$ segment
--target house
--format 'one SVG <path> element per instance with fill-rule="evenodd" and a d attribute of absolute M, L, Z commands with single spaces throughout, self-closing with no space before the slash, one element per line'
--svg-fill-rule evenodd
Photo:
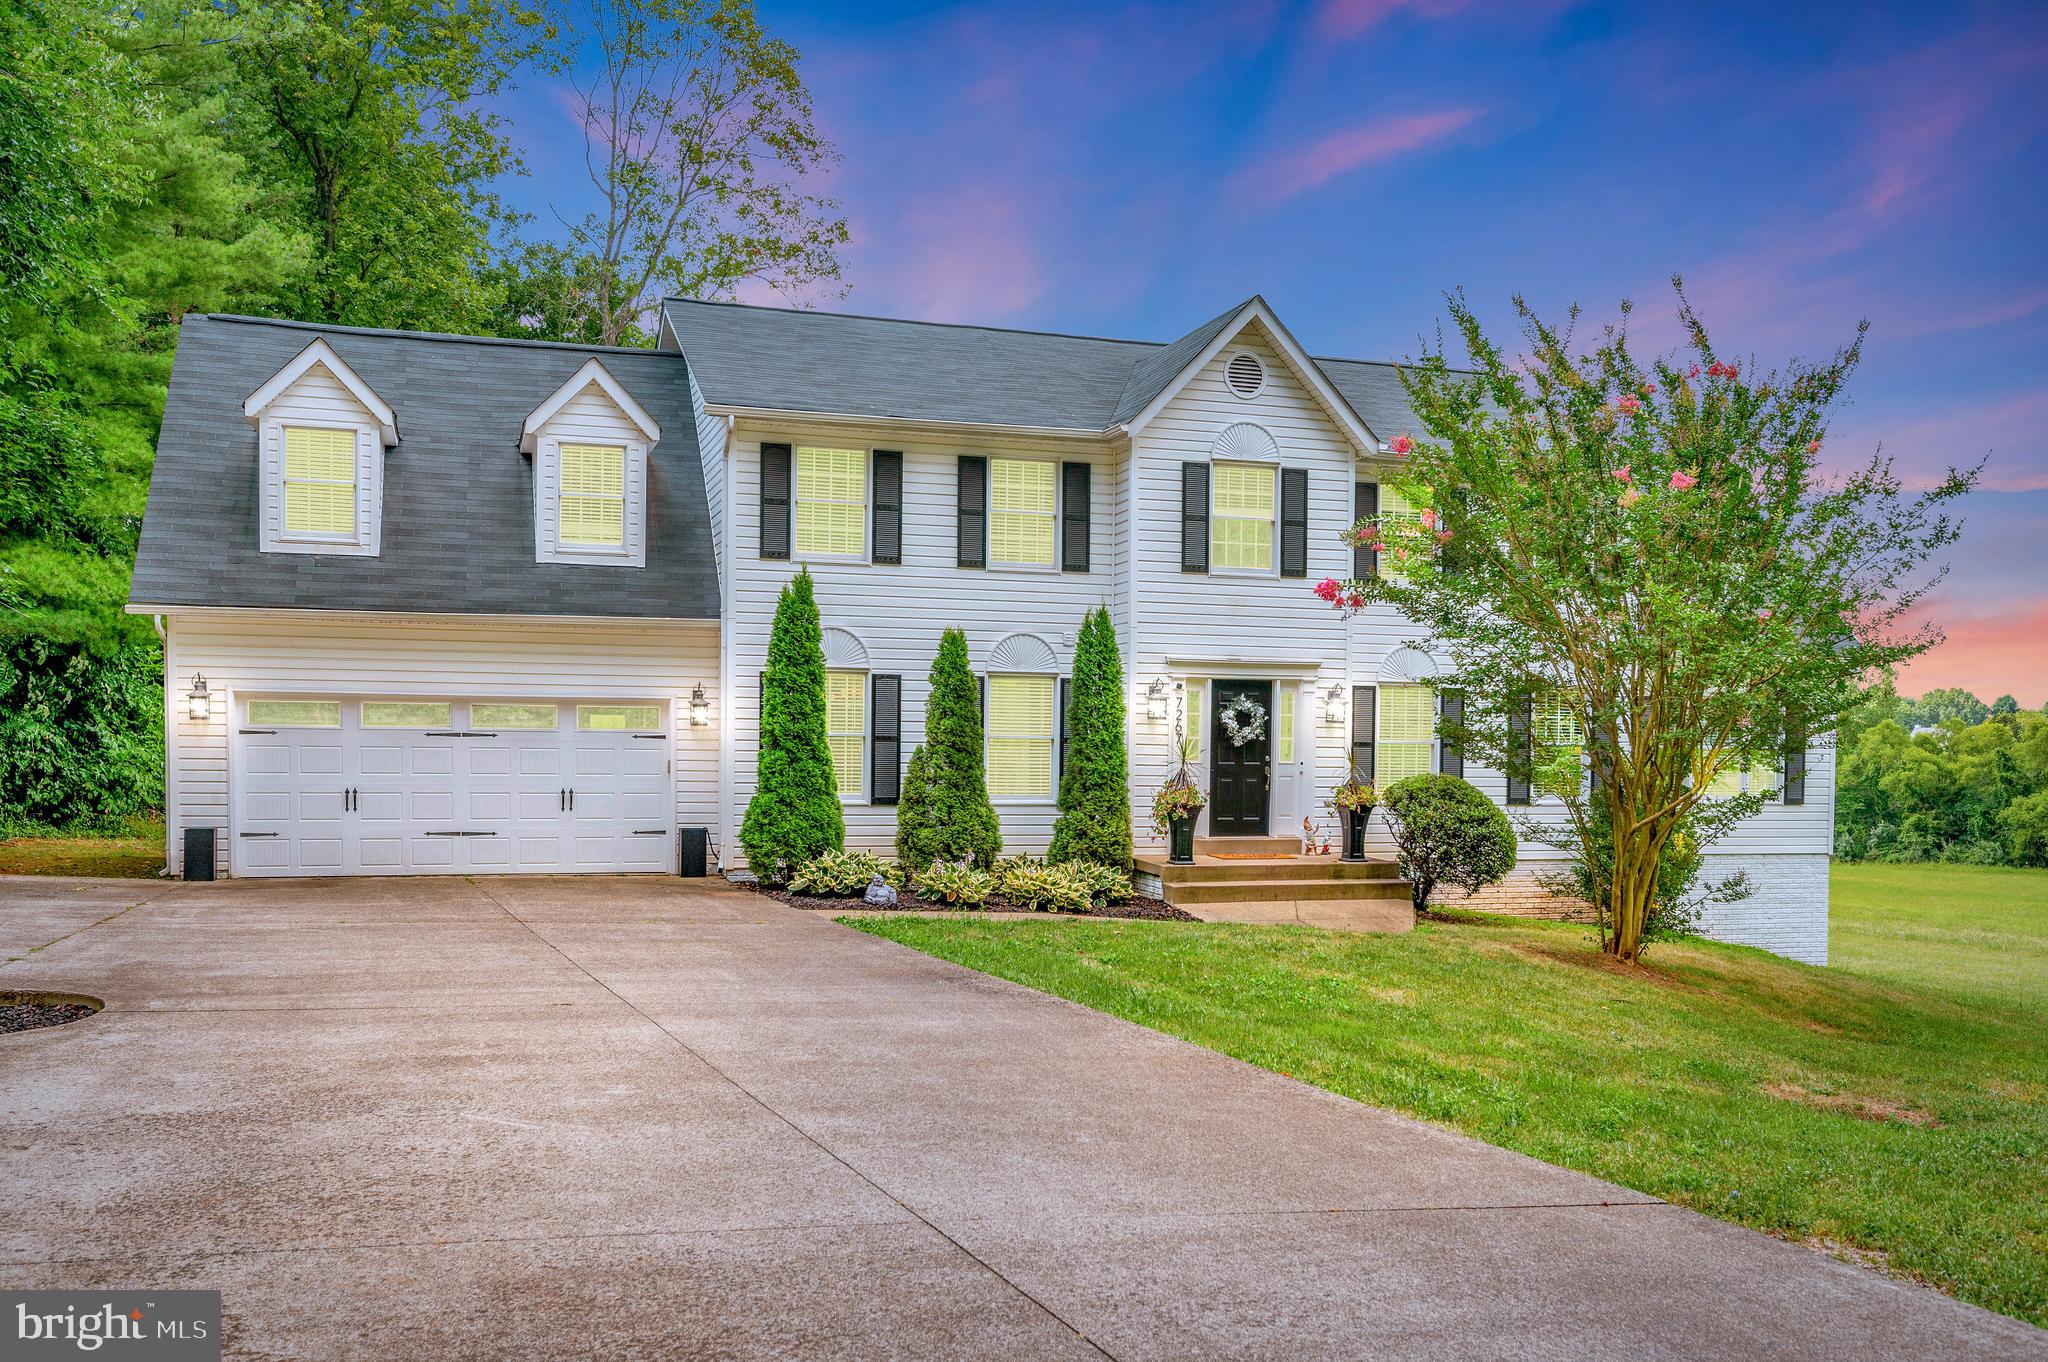
<path fill-rule="evenodd" d="M 1305 820 L 1333 827 L 1324 801 L 1354 762 L 1383 782 L 1427 770 L 1457 770 L 1498 800 L 1542 810 L 1546 796 L 1467 763 L 1436 739 L 1432 665 L 1404 621 L 1383 606 L 1344 620 L 1309 585 L 1376 566 L 1338 536 L 1359 514 L 1399 511 L 1379 491 L 1391 437 L 1415 426 L 1392 365 L 1311 356 L 1257 297 L 1166 344 L 687 301 L 666 304 L 655 350 L 621 350 L 193 315 L 183 325 L 129 606 L 160 617 L 166 645 L 169 858 L 179 871 L 188 830 L 211 830 L 224 874 L 285 875 L 678 869 L 678 829 L 705 829 L 718 864 L 741 868 L 735 833 L 753 788 L 760 679 L 777 592 L 803 564 L 813 573 L 824 619 L 831 731 L 851 846 L 889 851 L 904 760 L 921 730 L 926 674 L 943 627 L 964 628 L 985 691 L 991 789 L 1008 851 L 1043 850 L 1055 819 L 1063 685 L 1084 611 L 1108 603 L 1129 680 L 1133 823 L 1149 842 L 1149 797 L 1189 735 L 1211 800 L 1200 831 L 1211 837 L 1298 834 Z M 1708 870 L 1748 867 L 1760 892 L 1714 913 L 1709 931 L 1807 960 L 1825 960 L 1832 768 L 1820 748 L 1788 771 L 1737 777 L 1783 783 L 1782 797 L 1715 848 Z M 1487 894 L 1500 907 L 1541 898 L 1530 877 L 1554 851 L 1530 843 L 1515 879 Z M 1221 737 L 1223 711 L 1266 718 L 1263 737 L 1240 744 Z M 1535 732 L 1569 743 L 1568 718 L 1537 708 Z M 1391 852 L 1376 826 L 1368 853 Z"/>

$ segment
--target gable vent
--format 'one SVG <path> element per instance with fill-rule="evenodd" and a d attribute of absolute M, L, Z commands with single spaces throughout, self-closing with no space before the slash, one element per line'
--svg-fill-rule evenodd
<path fill-rule="evenodd" d="M 1248 352 L 1238 352 L 1229 359 L 1226 366 L 1226 381 L 1233 393 L 1243 399 L 1255 398 L 1263 389 L 1266 377 L 1264 366 L 1256 356 Z"/>

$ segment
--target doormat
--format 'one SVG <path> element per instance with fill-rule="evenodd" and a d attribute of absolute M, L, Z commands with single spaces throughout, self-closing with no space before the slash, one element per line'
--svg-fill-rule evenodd
<path fill-rule="evenodd" d="M 1206 853 L 1215 859 L 1244 859 L 1248 860 L 1269 859 L 1297 859 L 1297 853 L 1274 852 L 1270 853 L 1235 852 L 1214 852 Z"/>

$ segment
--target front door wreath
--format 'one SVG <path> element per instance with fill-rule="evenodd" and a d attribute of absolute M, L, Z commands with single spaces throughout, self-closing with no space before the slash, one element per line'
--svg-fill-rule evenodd
<path fill-rule="evenodd" d="M 1248 694 L 1240 694 L 1219 710 L 1219 721 L 1232 745 L 1239 747 L 1264 737 L 1266 732 L 1267 710 Z"/>

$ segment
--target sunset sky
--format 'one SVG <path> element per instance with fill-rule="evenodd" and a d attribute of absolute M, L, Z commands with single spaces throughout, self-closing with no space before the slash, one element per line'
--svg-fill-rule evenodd
<path fill-rule="evenodd" d="M 1950 639 L 1901 678 L 1903 691 L 1955 684 L 2040 707 L 2048 698 L 2048 12 L 2039 5 L 1595 5 L 1378 0 L 1206 5 L 795 6 L 766 2 L 766 23 L 800 47 L 822 127 L 844 157 L 823 185 L 850 219 L 844 296 L 808 300 L 845 311 L 1167 340 L 1256 291 L 1316 354 L 1400 359 L 1435 329 L 1444 290 L 1458 286 L 1503 326 L 1512 292 L 1555 314 L 1576 300 L 1598 321 L 1633 297 L 1641 336 L 1663 345 L 1675 338 L 1667 276 L 1680 271 L 1721 346 L 1769 364 L 1842 346 L 1863 317 L 1873 325 L 1864 365 L 1829 443 L 1846 460 L 1883 446 L 1914 481 L 1990 455 L 1951 574 L 1931 604 Z M 531 212 L 582 211 L 580 135 L 557 91 L 529 88 L 509 102 L 533 172 L 507 193 Z"/>

